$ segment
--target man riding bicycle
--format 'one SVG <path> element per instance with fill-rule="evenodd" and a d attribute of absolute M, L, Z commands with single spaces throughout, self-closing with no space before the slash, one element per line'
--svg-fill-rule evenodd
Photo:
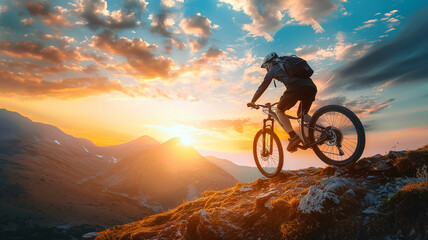
<path fill-rule="evenodd" d="M 280 99 L 276 111 L 277 116 L 290 137 L 288 146 L 287 147 L 287 151 L 292 152 L 296 151 L 298 145 L 301 141 L 300 137 L 296 133 L 293 129 L 289 120 L 284 111 L 291 109 L 296 104 L 298 100 L 301 100 L 301 109 L 299 109 L 298 114 L 305 114 L 305 121 L 309 121 L 311 117 L 307 114 L 310 109 L 313 101 L 315 100 L 315 96 L 317 92 L 317 88 L 310 77 L 306 78 L 296 77 L 295 76 L 289 77 L 285 69 L 281 67 L 278 61 L 279 57 L 274 51 L 265 57 L 261 66 L 261 68 L 266 68 L 267 72 L 263 81 L 255 93 L 250 103 L 246 105 L 250 107 L 255 106 L 255 103 L 265 91 L 268 87 L 273 79 L 275 79 L 283 83 L 287 88 Z"/>

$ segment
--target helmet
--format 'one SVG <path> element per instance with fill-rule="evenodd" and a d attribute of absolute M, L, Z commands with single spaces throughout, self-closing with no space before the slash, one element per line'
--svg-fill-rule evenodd
<path fill-rule="evenodd" d="M 269 53 L 266 57 L 265 57 L 261 66 L 261 68 L 266 68 L 266 63 L 267 63 L 274 59 L 278 57 L 278 55 L 274 52 Z"/>

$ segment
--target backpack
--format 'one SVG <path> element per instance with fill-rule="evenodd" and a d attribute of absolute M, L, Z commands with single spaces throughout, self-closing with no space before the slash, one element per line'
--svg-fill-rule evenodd
<path fill-rule="evenodd" d="M 308 78 L 312 76 L 314 72 L 313 70 L 305 60 L 296 56 L 297 55 L 292 55 L 290 56 L 281 56 L 278 61 L 282 70 L 284 70 L 288 75 L 288 77 L 293 77 Z"/>

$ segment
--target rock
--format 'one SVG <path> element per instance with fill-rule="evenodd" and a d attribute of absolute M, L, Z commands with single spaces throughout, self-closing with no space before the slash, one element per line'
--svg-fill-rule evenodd
<path fill-rule="evenodd" d="M 88 240 L 95 239 L 97 236 L 101 235 L 96 232 L 88 232 L 90 233 L 85 233 L 82 237 L 83 240 Z"/>
<path fill-rule="evenodd" d="M 187 225 L 184 234 L 185 239 L 218 239 L 222 237 L 218 235 L 219 233 L 211 226 L 210 219 L 210 214 L 206 211 L 203 209 L 199 210 L 201 211 L 196 212 L 190 216 L 187 222 Z"/>
<path fill-rule="evenodd" d="M 311 186 L 309 190 L 308 194 L 301 198 L 299 205 L 299 210 L 305 213 L 308 213 L 316 211 L 321 213 L 323 208 L 323 204 L 325 200 L 330 199 L 334 201 L 335 203 L 339 203 L 339 199 L 337 195 L 333 193 L 326 191 L 316 187 L 317 186 Z"/>
<path fill-rule="evenodd" d="M 387 155 L 392 155 L 398 157 L 404 157 L 407 151 L 406 150 L 396 151 L 391 151 L 393 150 L 389 151 Z"/>
<path fill-rule="evenodd" d="M 356 195 L 354 191 L 351 189 L 348 190 L 344 193 L 347 194 L 354 196 Z"/>
<path fill-rule="evenodd" d="M 323 178 L 320 183 L 319 185 L 324 189 L 328 191 L 334 191 L 342 187 L 349 186 L 355 186 L 355 181 L 351 179 L 340 177 L 331 177 L 329 178 Z"/>
<path fill-rule="evenodd" d="M 362 213 L 367 214 L 375 214 L 379 213 L 375 207 L 371 206 L 372 207 L 369 207 L 362 211 Z"/>
<path fill-rule="evenodd" d="M 365 206 L 369 206 L 374 205 L 376 198 L 374 194 L 370 191 L 366 194 L 366 195 L 363 200 L 365 204 Z"/>
<path fill-rule="evenodd" d="M 392 168 L 392 163 L 391 165 L 389 160 L 388 162 L 384 160 L 383 160 L 381 161 L 377 164 L 375 164 L 374 169 L 374 170 L 379 171 L 386 171 Z"/>
<path fill-rule="evenodd" d="M 332 177 L 328 178 L 324 178 L 319 184 L 315 186 L 311 186 L 308 192 L 305 196 L 301 198 L 299 205 L 299 210 L 305 213 L 309 213 L 314 211 L 318 212 L 322 212 L 323 207 L 323 203 L 328 199 L 332 200 L 333 202 L 337 204 L 340 202 L 339 197 L 335 192 L 339 188 L 350 186 L 355 186 L 355 182 L 351 179 L 339 177 Z"/>

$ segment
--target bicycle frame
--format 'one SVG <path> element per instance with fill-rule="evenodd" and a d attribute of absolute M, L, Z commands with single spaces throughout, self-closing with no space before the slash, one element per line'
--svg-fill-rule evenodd
<path fill-rule="evenodd" d="M 309 124 L 304 122 L 304 114 L 300 114 L 300 117 L 296 117 L 286 114 L 285 115 L 290 119 L 297 120 L 300 126 L 300 130 L 302 134 L 303 140 L 302 138 L 303 145 L 298 145 L 297 147 L 304 150 L 313 146 L 313 145 L 321 143 L 327 139 L 328 135 L 324 137 L 317 140 L 316 142 L 312 143 L 308 140 L 308 136 L 305 136 L 304 131 L 305 128 L 310 129 L 314 129 L 312 130 L 322 132 L 330 130 L 328 128 L 324 128 L 320 126 L 316 126 L 315 128 L 310 127 Z M 264 105 L 257 105 L 263 107 L 262 112 L 269 116 L 265 119 L 263 119 L 263 129 L 270 128 L 274 132 L 274 121 L 276 120 L 282 128 L 286 131 L 285 128 L 279 120 L 276 114 L 271 108 L 279 103 L 272 104 L 268 103 Z M 263 130 L 263 149 L 265 149 L 265 133 Z M 270 143 L 270 152 L 272 152 L 273 147 Z M 272 142 L 272 135 L 270 138 L 270 142 Z"/>

